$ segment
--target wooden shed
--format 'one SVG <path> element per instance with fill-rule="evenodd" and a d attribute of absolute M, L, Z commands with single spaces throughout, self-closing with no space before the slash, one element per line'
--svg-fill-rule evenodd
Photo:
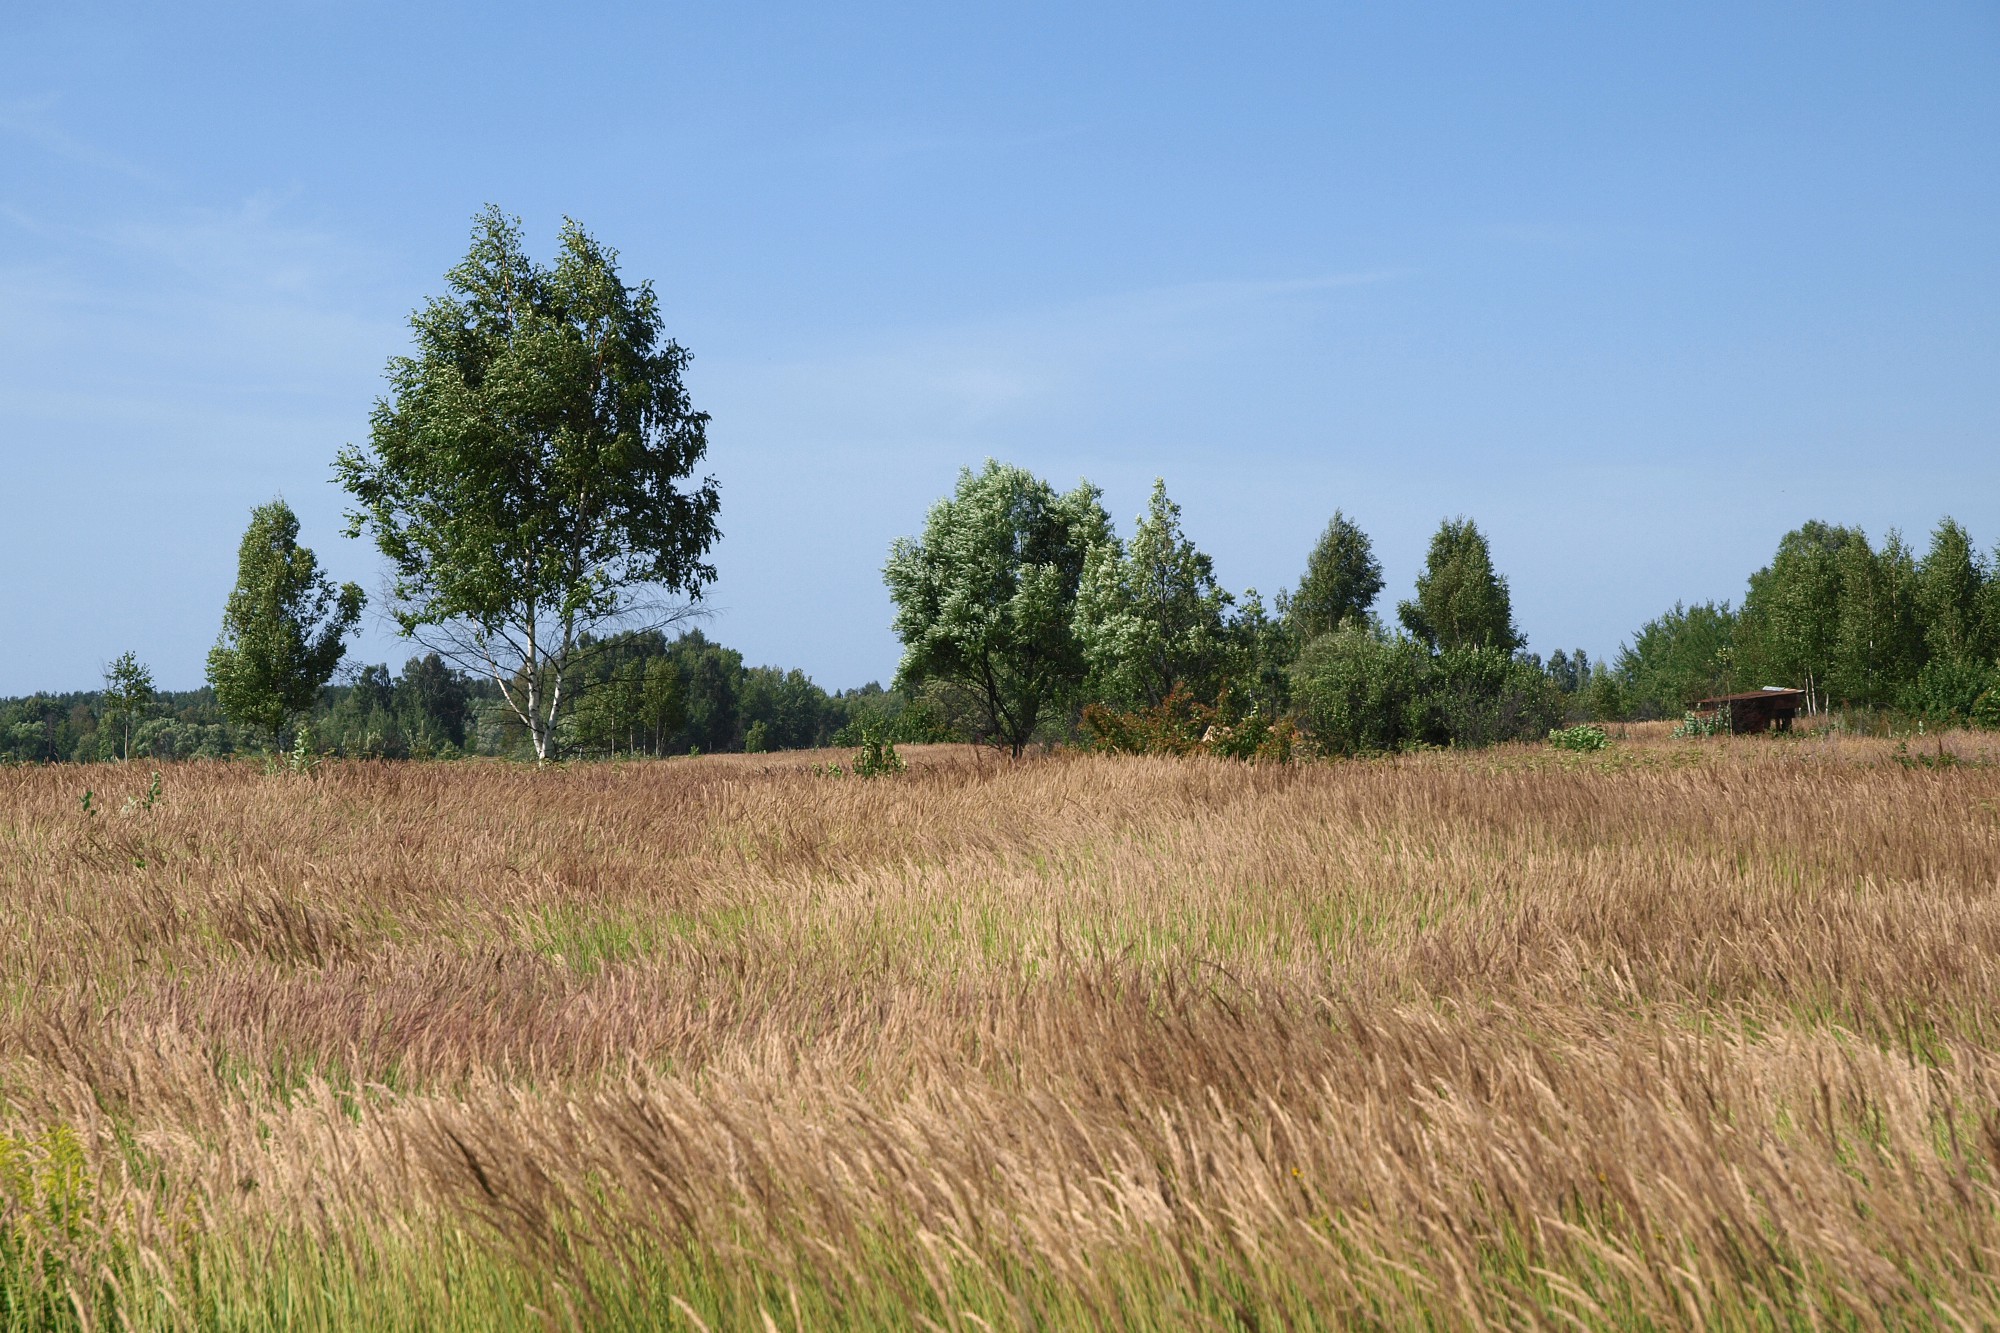
<path fill-rule="evenodd" d="M 1806 696 L 1803 690 L 1779 687 L 1766 688 L 1700 700 L 1696 711 L 1711 713 L 1727 707 L 1732 734 L 1752 734 L 1774 729 L 1781 732 L 1790 730 L 1794 717 L 1805 708 Z"/>

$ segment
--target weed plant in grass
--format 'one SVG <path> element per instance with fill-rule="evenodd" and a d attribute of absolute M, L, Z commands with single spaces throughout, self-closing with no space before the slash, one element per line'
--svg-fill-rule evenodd
<path fill-rule="evenodd" d="M 1847 736 L 1671 741 L 1664 723 L 1593 754 L 1530 746 L 1307 766 L 1081 755 L 1001 764 L 960 749 L 911 749 L 908 771 L 871 782 L 826 782 L 807 756 L 735 756 L 561 769 L 329 762 L 304 777 L 233 765 L 169 765 L 150 804 L 113 789 L 83 809 L 84 774 L 59 767 L 0 771 L 0 1328 L 915 1327 L 1855 1327 L 2000 1324 L 2000 897 L 2000 772 L 1977 735 L 1925 739 L 1954 764 L 1900 764 L 1891 742 Z"/>

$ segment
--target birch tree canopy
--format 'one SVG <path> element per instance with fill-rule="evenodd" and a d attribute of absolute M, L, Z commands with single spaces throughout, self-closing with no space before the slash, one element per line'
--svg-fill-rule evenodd
<path fill-rule="evenodd" d="M 665 336 L 652 284 L 629 286 L 618 276 L 617 254 L 566 220 L 553 265 L 541 266 L 525 253 L 520 223 L 491 206 L 475 219 L 471 250 L 447 276 L 448 291 L 413 314 L 414 353 L 389 362 L 390 393 L 373 409 L 369 445 L 342 450 L 335 471 L 354 501 L 348 534 L 369 533 L 391 565 L 390 613 L 403 632 L 455 662 L 492 678 L 546 760 L 579 656 L 609 629 L 666 623 L 687 614 L 716 574 L 705 557 L 718 535 L 715 479 L 691 480 L 706 451 L 707 414 L 692 409 L 682 380 L 690 354 Z"/>

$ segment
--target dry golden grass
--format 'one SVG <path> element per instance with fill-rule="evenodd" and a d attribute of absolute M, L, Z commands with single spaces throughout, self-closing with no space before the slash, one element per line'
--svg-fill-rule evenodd
<path fill-rule="evenodd" d="M 0 769 L 0 1327 L 797 1326 L 1994 1326 L 2000 1315 L 2000 774 L 1990 740 L 1960 734 L 1914 746 L 1933 766 L 1898 763 L 1891 742 L 1832 737 L 1683 742 L 1637 727 L 1599 756 L 1516 749 L 1286 768 L 1062 756 L 1009 765 L 959 749 L 918 750 L 901 778 L 822 778 L 799 756 L 736 756 L 538 772 L 509 766 L 332 764 L 306 779 L 223 765 L 169 767 L 156 806 L 124 809 L 144 770 Z"/>

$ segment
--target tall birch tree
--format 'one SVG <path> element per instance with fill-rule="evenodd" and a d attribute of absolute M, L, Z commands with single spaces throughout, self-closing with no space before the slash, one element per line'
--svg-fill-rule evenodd
<path fill-rule="evenodd" d="M 369 532 L 392 566 L 390 613 L 402 631 L 461 667 L 490 677 L 528 733 L 538 759 L 547 759 L 581 659 L 612 628 L 657 627 L 687 615 L 716 574 L 705 558 L 717 536 L 718 491 L 714 479 L 691 480 L 706 451 L 707 414 L 693 409 L 682 379 L 690 354 L 664 334 L 657 295 L 649 282 L 629 287 L 618 274 L 617 255 L 570 220 L 562 226 L 555 263 L 544 267 L 526 255 L 520 223 L 491 206 L 476 218 L 470 252 L 447 276 L 448 291 L 411 316 L 415 352 L 389 362 L 390 394 L 375 405 L 368 447 L 342 450 L 335 470 L 354 500 L 348 533 Z"/>

